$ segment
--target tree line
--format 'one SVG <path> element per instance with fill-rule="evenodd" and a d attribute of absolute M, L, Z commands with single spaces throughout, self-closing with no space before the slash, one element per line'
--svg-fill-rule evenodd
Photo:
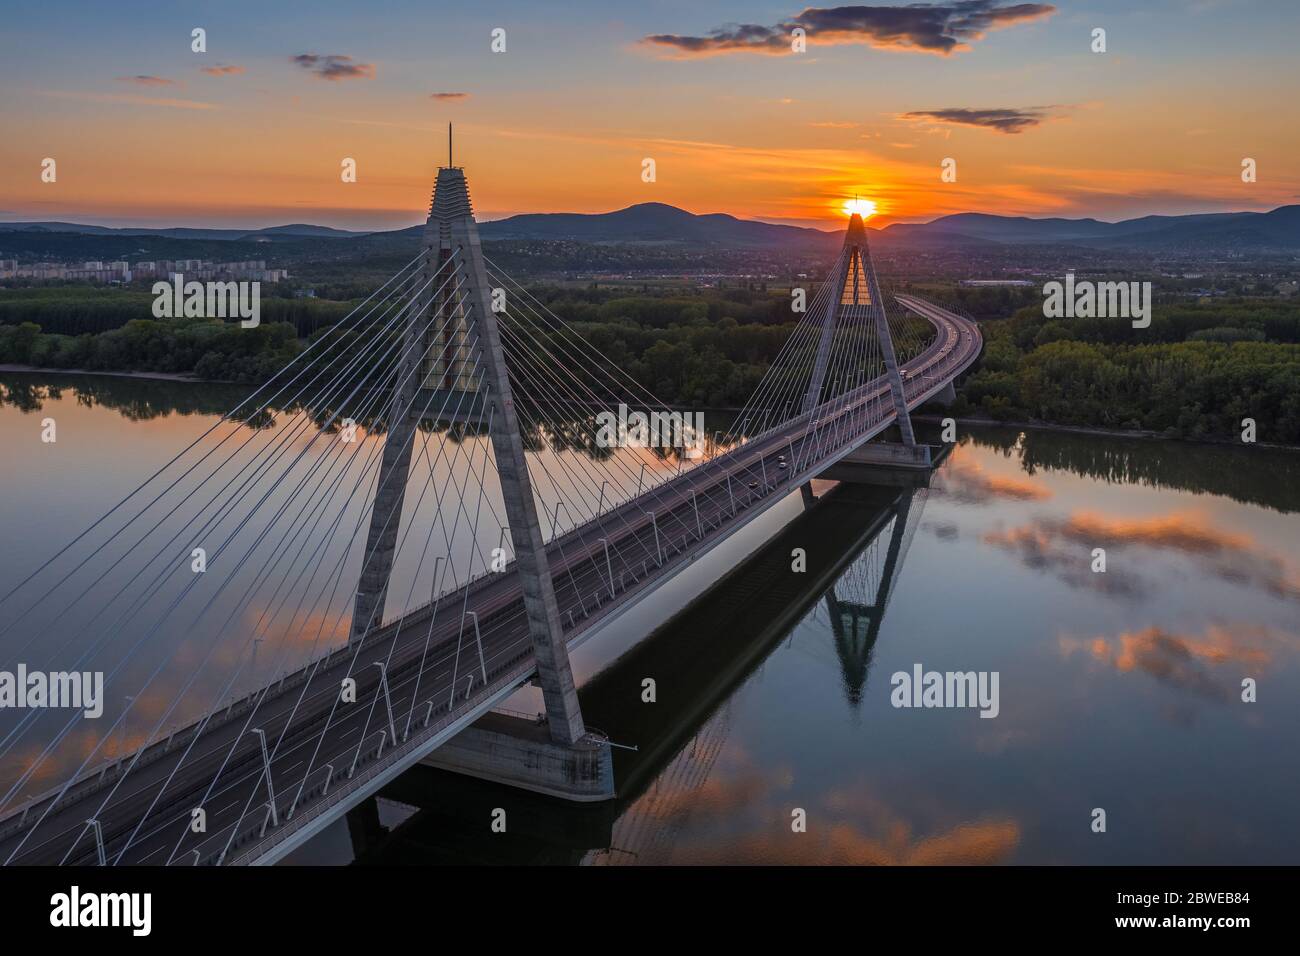
<path fill-rule="evenodd" d="M 1244 419 L 1254 419 L 1259 441 L 1300 444 L 1300 304 L 1284 300 L 1242 300 L 1157 306 L 1149 329 L 1134 329 L 1127 319 L 1046 320 L 1040 306 L 1021 309 L 1010 318 L 983 323 L 986 347 L 976 371 L 961 384 L 957 413 L 979 410 L 999 420 L 1033 420 L 1070 425 L 1154 431 L 1170 437 L 1240 439 Z"/>
<path fill-rule="evenodd" d="M 120 328 L 132 320 L 152 318 L 155 297 L 150 290 L 151 284 L 136 284 L 126 288 L 116 289 L 88 287 L 84 285 L 39 286 L 6 290 L 0 297 L 0 325 L 36 324 L 46 333 L 69 335 L 96 334 Z M 292 298 L 289 289 L 278 289 L 274 283 L 263 283 L 260 304 L 262 320 L 265 324 L 290 323 L 299 337 L 306 337 L 341 320 L 358 303 L 316 298 Z"/>
<path fill-rule="evenodd" d="M 994 418 L 1149 431 L 1185 438 L 1239 438 L 1244 418 L 1255 419 L 1260 441 L 1300 444 L 1300 303 L 1276 299 L 1224 299 L 1207 303 L 1157 303 L 1149 329 L 1134 329 L 1128 320 L 1046 320 L 1039 305 L 1021 308 L 1008 318 L 985 320 L 985 353 L 959 389 L 957 413 L 981 412 Z M 700 408 L 740 407 L 748 399 L 797 325 L 788 294 L 753 290 L 713 290 L 693 295 L 550 286 L 531 292 L 602 355 L 666 404 Z M 252 330 L 217 320 L 135 318 L 108 330 L 69 333 L 34 322 L 0 325 L 0 362 L 101 371 L 128 370 L 189 373 L 208 380 L 261 383 L 285 366 L 328 325 L 305 333 L 296 321 L 278 321 L 269 314 L 264 301 L 262 325 Z M 565 335 L 552 323 L 535 327 L 555 354 Z M 1001 290 L 981 290 L 970 302 L 986 308 L 1004 300 Z M 364 344 L 364 337 L 349 335 L 338 359 Z M 329 303 L 342 313 L 347 303 Z"/>
<path fill-rule="evenodd" d="M 96 334 L 68 335 L 44 332 L 35 322 L 0 326 L 0 361 L 49 368 L 97 371 L 132 371 L 190 374 L 206 380 L 257 383 L 265 382 L 296 357 L 302 348 L 293 325 L 285 323 L 264 323 L 247 330 L 235 322 L 198 319 L 152 320 L 134 319 L 119 328 Z"/>

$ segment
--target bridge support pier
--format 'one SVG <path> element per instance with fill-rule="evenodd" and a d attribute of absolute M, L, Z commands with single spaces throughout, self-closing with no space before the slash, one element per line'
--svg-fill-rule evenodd
<path fill-rule="evenodd" d="M 590 732 L 575 744 L 561 744 L 553 740 L 545 721 L 495 712 L 490 712 L 425 758 L 422 765 L 449 771 L 570 801 L 595 802 L 613 799 L 615 795 L 611 748 L 607 740 Z"/>
<path fill-rule="evenodd" d="M 948 453 L 951 446 L 910 445 L 890 442 L 868 442 L 851 452 L 817 477 L 856 483 L 912 488 L 928 486 L 931 473 Z"/>
<path fill-rule="evenodd" d="M 945 385 L 942 390 L 930 398 L 929 401 L 946 407 L 952 405 L 956 400 L 956 396 L 954 380 L 950 379 Z"/>
<path fill-rule="evenodd" d="M 503 346 L 465 176 L 461 168 L 443 167 L 439 171 L 424 237 L 423 284 L 432 285 L 437 279 L 455 280 L 456 301 L 435 302 L 433 293 L 426 291 L 416 301 L 405 332 L 404 347 L 391 407 L 396 410 L 411 407 L 421 388 L 418 366 L 435 308 L 459 315 L 467 348 L 475 349 L 482 368 L 482 386 L 474 392 L 480 412 L 486 410 L 489 439 L 493 450 L 540 685 L 543 692 L 550 736 L 557 745 L 585 749 L 587 740 L 532 489 Z M 410 413 L 390 416 L 367 544 L 367 559 L 355 599 L 352 639 L 357 640 L 380 622 L 393 564 L 417 422 Z M 442 386 L 446 391 L 464 386 L 448 379 Z"/>
<path fill-rule="evenodd" d="M 864 221 L 859 214 L 853 213 L 845 236 L 844 249 L 837 272 L 828 278 L 831 290 L 839 292 L 828 299 L 821 324 L 819 342 L 802 408 L 804 414 L 811 414 L 819 405 L 836 333 L 837 318 L 844 309 L 866 309 L 874 327 L 897 421 L 905 445 L 912 446 L 916 444 L 907 406 L 905 391 L 889 326 L 887 305 L 875 272 Z"/>
<path fill-rule="evenodd" d="M 370 849 L 388 832 L 380 820 L 377 799 L 372 796 L 359 803 L 347 812 L 346 821 L 354 856 L 360 857 Z"/>
<path fill-rule="evenodd" d="M 451 168 L 440 169 L 431 219 L 439 219 L 439 229 L 446 227 L 448 245 L 460 254 L 459 269 L 464 288 L 463 304 L 477 334 L 477 346 L 483 362 L 490 411 L 489 430 L 530 633 L 551 737 L 559 746 L 582 747 L 585 731 L 530 479 L 499 329 L 491 304 L 492 294 L 462 170 Z"/>
<path fill-rule="evenodd" d="M 800 487 L 801 494 L 803 503 L 806 508 L 811 506 L 815 503 L 817 499 L 811 487 L 811 481 L 806 481 Z"/>
<path fill-rule="evenodd" d="M 421 298 L 405 328 L 403 350 L 388 412 L 388 429 L 383 449 L 364 555 L 365 561 L 356 593 L 349 640 L 356 641 L 382 624 L 384 605 L 397 547 L 399 526 L 404 504 L 417 423 L 410 411 L 418 391 L 418 359 L 427 329 L 423 316 L 428 307 L 427 298 Z M 426 265 L 423 276 L 429 276 L 431 266 Z"/>

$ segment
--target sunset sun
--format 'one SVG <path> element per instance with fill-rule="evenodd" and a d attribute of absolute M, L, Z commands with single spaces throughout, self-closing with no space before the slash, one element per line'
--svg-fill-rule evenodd
<path fill-rule="evenodd" d="M 855 213 L 859 215 L 865 220 L 875 213 L 877 208 L 875 201 L 868 199 L 856 198 L 851 200 L 846 200 L 843 205 L 843 210 L 845 214 L 851 216 Z"/>

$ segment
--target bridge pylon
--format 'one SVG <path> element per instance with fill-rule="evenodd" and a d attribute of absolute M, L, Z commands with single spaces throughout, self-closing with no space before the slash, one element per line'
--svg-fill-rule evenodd
<path fill-rule="evenodd" d="M 915 446 L 915 439 L 906 404 L 902 380 L 889 326 L 886 302 L 881 292 L 871 255 L 865 224 L 861 216 L 855 212 L 850 219 L 836 273 L 828 278 L 832 293 L 827 299 L 821 326 L 819 342 L 809 386 L 804 398 L 802 411 L 808 413 L 820 403 L 836 329 L 840 319 L 854 313 L 867 313 L 874 325 L 904 445 Z"/>
<path fill-rule="evenodd" d="M 558 744 L 573 745 L 586 735 L 534 498 L 499 329 L 464 170 L 449 166 L 439 168 L 424 236 L 424 276 L 429 288 L 451 286 L 452 291 L 435 297 L 429 294 L 416 305 L 418 318 L 408 328 L 403 362 L 394 389 L 394 409 L 409 407 L 415 390 L 423 386 L 472 390 L 477 387 L 465 370 L 476 364 L 482 369 L 482 387 L 492 445 L 551 737 Z M 391 415 L 365 553 L 368 557 L 357 590 L 352 628 L 353 640 L 379 625 L 391 573 L 416 424 L 412 416 Z M 416 357 L 427 353 L 431 358 L 418 369 Z M 434 328 L 441 329 L 437 343 L 427 341 Z"/>

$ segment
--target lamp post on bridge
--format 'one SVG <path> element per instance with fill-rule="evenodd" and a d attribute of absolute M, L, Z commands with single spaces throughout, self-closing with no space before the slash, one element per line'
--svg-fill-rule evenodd
<path fill-rule="evenodd" d="M 599 538 L 598 541 L 604 545 L 604 551 L 606 559 L 610 593 L 611 600 L 615 597 L 615 591 L 609 547 L 609 543 L 607 538 Z"/>
<path fill-rule="evenodd" d="M 651 517 L 657 556 L 659 566 L 663 565 L 663 554 L 658 531 L 656 513 L 649 510 L 646 514 Z"/>
<path fill-rule="evenodd" d="M 258 728 L 253 728 L 248 731 L 259 738 L 260 746 L 264 767 L 264 775 L 266 779 L 272 825 L 278 827 L 278 815 L 272 777 L 271 767 L 266 742 L 266 735 L 264 729 Z"/>
<path fill-rule="evenodd" d="M 380 688 L 383 693 L 386 705 L 390 727 L 391 739 L 396 743 L 398 739 L 396 734 L 394 717 L 390 693 L 386 675 L 386 663 L 382 661 L 374 661 L 371 665 L 378 667 L 380 671 Z"/>

